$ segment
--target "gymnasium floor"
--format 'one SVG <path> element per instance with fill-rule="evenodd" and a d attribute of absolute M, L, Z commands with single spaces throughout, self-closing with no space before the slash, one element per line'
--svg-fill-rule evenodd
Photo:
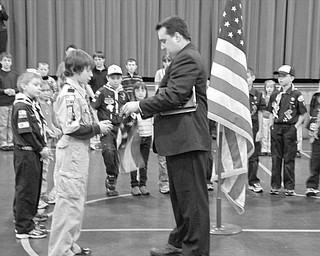
<path fill-rule="evenodd" d="M 319 255 L 320 249 L 320 197 L 310 198 L 305 197 L 305 181 L 309 174 L 309 166 L 310 146 L 308 140 L 304 140 L 302 157 L 296 159 L 296 196 L 287 197 L 282 193 L 278 196 L 269 196 L 271 159 L 266 156 L 260 158 L 261 165 L 258 174 L 265 192 L 260 195 L 247 190 L 245 213 L 239 216 L 223 195 L 222 204 L 222 225 L 232 224 L 240 227 L 243 232 L 233 235 L 211 235 L 211 256 L 217 255 L 222 256 L 296 256 L 301 255 L 306 256 Z M 90 173 L 87 204 L 82 234 L 79 241 L 80 245 L 91 248 L 94 256 L 148 256 L 150 248 L 164 245 L 167 241 L 168 235 L 174 224 L 169 196 L 160 194 L 157 188 L 158 171 L 156 157 L 151 151 L 150 156 L 147 186 L 151 192 L 150 196 L 133 197 L 130 193 L 130 183 L 128 174 L 122 174 L 119 178 L 118 189 L 121 196 L 114 198 L 106 198 L 104 184 L 105 173 L 100 151 L 91 151 Z M 48 238 L 36 240 L 28 239 L 19 240 L 15 239 L 12 217 L 12 206 L 14 187 L 14 174 L 12 162 L 12 152 L 0 152 L 0 204 L 0 256 L 20 256 L 35 255 L 43 256 L 47 255 Z M 209 192 L 212 229 L 216 224 L 216 188 L 214 192 Z M 50 206 L 47 211 L 50 215 L 54 207 Z M 51 217 L 46 224 L 50 230 Z M 52 186 L 52 179 L 49 184 Z"/>

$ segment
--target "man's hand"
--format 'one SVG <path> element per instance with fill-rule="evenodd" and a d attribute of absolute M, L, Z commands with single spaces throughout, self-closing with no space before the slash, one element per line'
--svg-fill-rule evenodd
<path fill-rule="evenodd" d="M 6 94 L 9 96 L 14 96 L 15 94 L 15 90 L 13 89 L 5 89 L 4 92 Z"/>
<path fill-rule="evenodd" d="M 125 116 L 129 116 L 132 113 L 138 112 L 139 110 L 139 103 L 138 101 L 134 101 L 132 102 L 128 102 L 122 107 L 122 111 L 121 111 Z"/>
<path fill-rule="evenodd" d="M 98 124 L 100 128 L 100 132 L 103 134 L 106 134 L 107 133 L 112 129 L 113 125 L 112 125 L 110 120 L 103 120 L 105 121 L 100 121 Z"/>

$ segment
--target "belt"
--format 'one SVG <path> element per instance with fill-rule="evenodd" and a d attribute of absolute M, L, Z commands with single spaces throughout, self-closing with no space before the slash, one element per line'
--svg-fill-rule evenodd
<path fill-rule="evenodd" d="M 30 146 L 17 146 L 18 149 L 25 151 L 34 151 L 32 147 Z"/>

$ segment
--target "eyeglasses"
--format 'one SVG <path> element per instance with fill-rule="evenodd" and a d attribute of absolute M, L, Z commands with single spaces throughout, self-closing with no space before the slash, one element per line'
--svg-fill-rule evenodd
<path fill-rule="evenodd" d="M 163 63 L 164 62 L 168 62 L 169 63 L 173 60 L 169 59 L 164 59 Z"/>

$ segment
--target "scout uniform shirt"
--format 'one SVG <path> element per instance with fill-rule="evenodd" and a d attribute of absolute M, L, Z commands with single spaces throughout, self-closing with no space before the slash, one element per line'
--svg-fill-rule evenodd
<path fill-rule="evenodd" d="M 12 123 L 12 129 L 15 146 L 21 149 L 34 151 L 39 152 L 46 146 L 45 137 L 45 129 L 46 123 L 41 111 L 40 107 L 37 102 L 34 101 L 22 93 L 18 93 L 15 100 L 13 104 Z"/>
<path fill-rule="evenodd" d="M 282 87 L 280 91 L 277 91 L 271 95 L 270 100 L 268 106 L 268 111 L 273 114 L 274 122 L 276 124 L 283 124 L 294 125 L 298 121 L 299 115 L 304 115 L 307 111 L 305 104 L 304 99 L 300 91 L 294 88 L 293 83 L 289 89 L 285 93 Z"/>
<path fill-rule="evenodd" d="M 250 109 L 251 117 L 253 121 L 258 121 L 258 111 L 262 111 L 266 109 L 266 104 L 264 98 L 262 97 L 262 93 L 255 89 L 256 88 L 251 88 L 250 93 L 249 91 Z"/>
<path fill-rule="evenodd" d="M 107 83 L 95 93 L 95 96 L 91 103 L 92 107 L 98 111 L 97 114 L 99 120 L 111 120 L 112 124 L 118 126 L 123 120 L 122 116 L 120 116 L 120 111 L 122 107 L 126 103 L 130 100 L 128 94 L 124 90 L 121 85 L 116 89 L 115 89 Z"/>

